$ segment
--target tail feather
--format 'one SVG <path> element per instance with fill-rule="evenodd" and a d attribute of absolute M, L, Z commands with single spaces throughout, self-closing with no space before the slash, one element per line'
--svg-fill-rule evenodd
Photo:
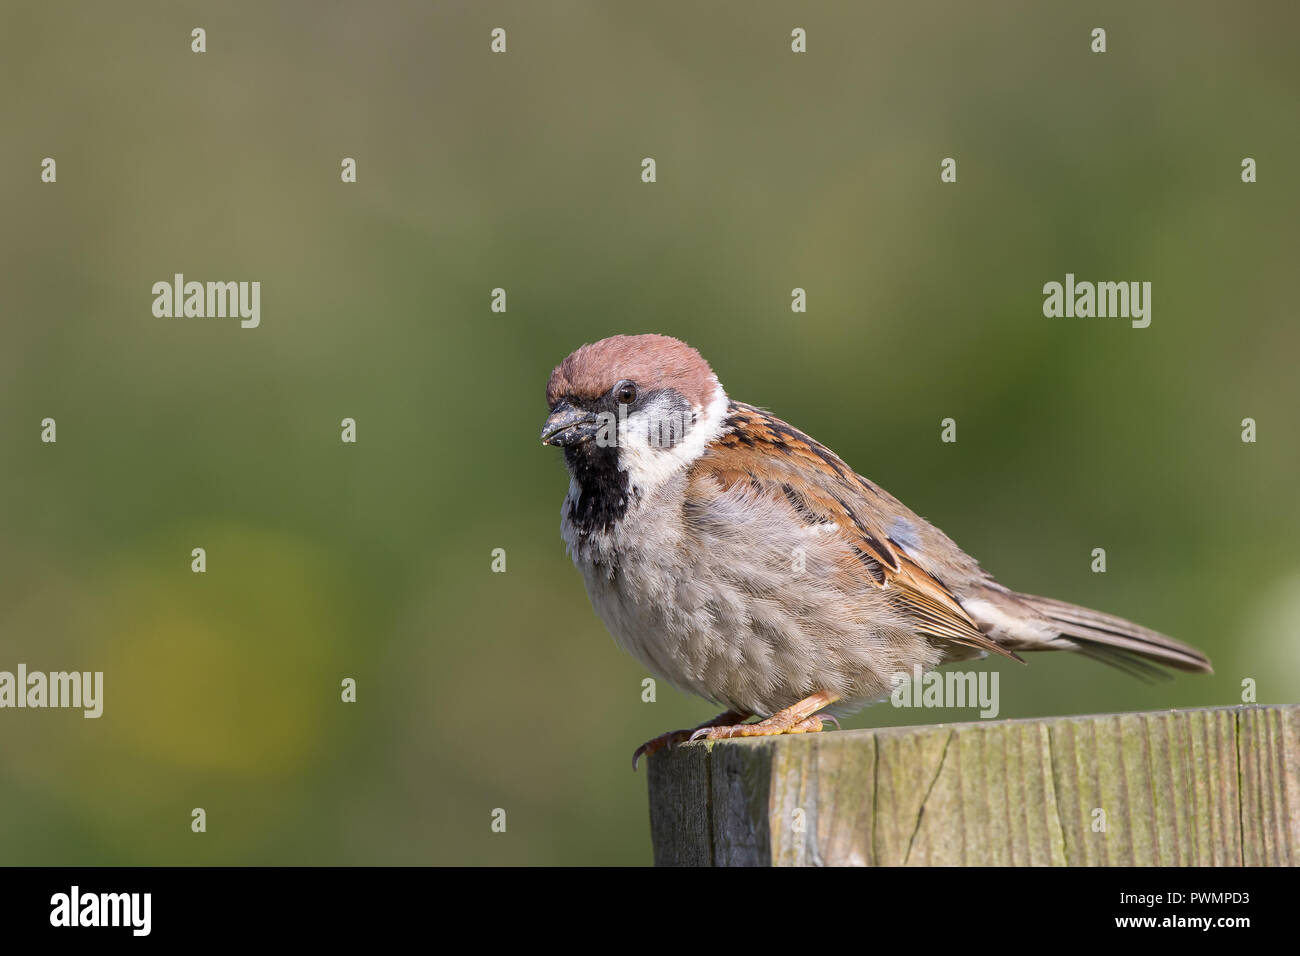
<path fill-rule="evenodd" d="M 1128 651 L 1080 640 L 1069 639 L 1075 653 L 1117 669 L 1130 676 L 1149 684 L 1171 680 L 1172 676 L 1170 672 Z"/>
<path fill-rule="evenodd" d="M 1213 673 L 1208 657 L 1195 648 L 1150 629 L 1118 617 L 1053 599 L 1019 593 L 1019 598 L 1060 628 L 1062 634 L 1077 644 L 1082 653 L 1141 676 L 1151 677 L 1154 669 L 1148 661 L 1180 670 Z"/>

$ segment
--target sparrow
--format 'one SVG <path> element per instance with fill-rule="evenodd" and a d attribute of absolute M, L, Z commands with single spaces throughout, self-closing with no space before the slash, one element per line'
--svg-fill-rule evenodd
<path fill-rule="evenodd" d="M 684 740 L 816 732 L 829 720 L 887 696 L 900 679 L 953 662 L 994 654 L 1022 662 L 1021 651 L 1072 650 L 1143 677 L 1164 673 L 1159 666 L 1211 673 L 1209 658 L 1191 646 L 1121 618 L 1053 599 L 1016 592 L 998 583 L 946 535 L 812 438 L 763 409 L 731 399 L 700 352 L 674 337 L 646 334 L 614 336 L 580 347 L 556 366 L 548 381 L 542 443 L 562 448 L 570 482 L 561 513 L 561 533 L 596 613 L 620 645 L 656 676 L 727 709 L 698 727 L 663 734 L 638 748 L 632 761 Z"/>

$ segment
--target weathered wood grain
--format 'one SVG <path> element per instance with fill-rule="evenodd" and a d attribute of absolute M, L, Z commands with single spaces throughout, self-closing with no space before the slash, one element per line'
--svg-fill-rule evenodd
<path fill-rule="evenodd" d="M 657 865 L 1295 865 L 1300 864 L 1300 706 L 1256 706 L 935 725 L 688 744 L 653 756 L 648 765 L 652 837 Z"/>

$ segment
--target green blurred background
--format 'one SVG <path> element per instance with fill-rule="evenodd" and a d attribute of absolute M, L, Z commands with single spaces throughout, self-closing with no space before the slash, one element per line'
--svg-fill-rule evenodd
<path fill-rule="evenodd" d="M 562 459 L 538 443 L 548 371 L 575 346 L 617 332 L 664 331 L 700 347 L 733 396 L 774 409 L 941 526 L 1006 584 L 1126 614 L 1208 650 L 1218 673 L 1148 686 L 1084 659 L 1047 655 L 1002 672 L 1002 717 L 1239 703 L 1243 677 L 1257 679 L 1261 703 L 1300 699 L 1300 446 L 1296 277 L 1300 67 L 1296 5 L 857 3 L 7 3 L 1 9 L 0 669 L 105 671 L 105 716 L 87 721 L 74 711 L 0 711 L 0 863 L 633 864 L 651 860 L 644 779 L 628 763 L 641 740 L 716 711 L 660 683 L 657 703 L 641 702 L 642 668 L 618 650 L 594 615 L 559 538 Z M 152 317 L 150 285 L 177 272 L 198 280 L 261 280 L 262 324 Z M 1041 286 L 1065 276 L 1153 282 L 1153 323 L 1043 317 Z M 862 711 L 848 727 L 973 718 L 973 712 L 900 711 L 883 704 Z M 508 53 L 489 54 L 489 30 L 507 28 Z M 1109 52 L 1089 52 L 1091 27 L 1107 28 Z M 939 183 L 940 159 L 957 158 L 958 183 Z M 342 157 L 358 160 L 359 183 L 340 183 Z M 340 443 L 341 418 L 358 420 L 358 444 Z M 1242 157 L 1259 161 L 1259 183 L 1240 182 Z M 190 550 L 207 548 L 208 573 L 190 573 Z M 794 26 L 808 30 L 808 54 L 789 52 Z M 57 159 L 58 184 L 38 181 L 44 156 Z M 808 314 L 791 314 L 793 287 L 808 289 Z M 1092 548 L 1107 549 L 1109 573 L 1090 573 Z M 358 703 L 340 703 L 339 681 L 358 680 Z M 658 160 L 658 183 L 639 181 L 643 156 Z M 45 416 L 58 420 L 58 444 L 38 440 Z M 939 442 L 942 418 L 957 419 L 958 443 Z M 190 808 L 202 806 L 209 832 L 190 833 Z M 1258 444 L 1239 440 L 1245 416 L 1258 420 Z M 193 27 L 206 28 L 208 53 L 190 53 Z M 488 309 L 496 286 L 508 289 L 508 313 Z M 507 573 L 490 572 L 492 548 L 507 549 Z M 489 829 L 496 807 L 507 810 L 507 833 Z"/>

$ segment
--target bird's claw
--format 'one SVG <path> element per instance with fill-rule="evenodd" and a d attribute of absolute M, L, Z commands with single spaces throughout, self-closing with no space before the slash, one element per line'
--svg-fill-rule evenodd
<path fill-rule="evenodd" d="M 632 761 L 632 767 L 635 772 L 638 768 L 639 761 L 642 756 L 649 756 L 663 749 L 670 748 L 675 744 L 687 740 L 691 731 L 677 730 L 660 735 L 642 744 L 635 750 Z"/>

